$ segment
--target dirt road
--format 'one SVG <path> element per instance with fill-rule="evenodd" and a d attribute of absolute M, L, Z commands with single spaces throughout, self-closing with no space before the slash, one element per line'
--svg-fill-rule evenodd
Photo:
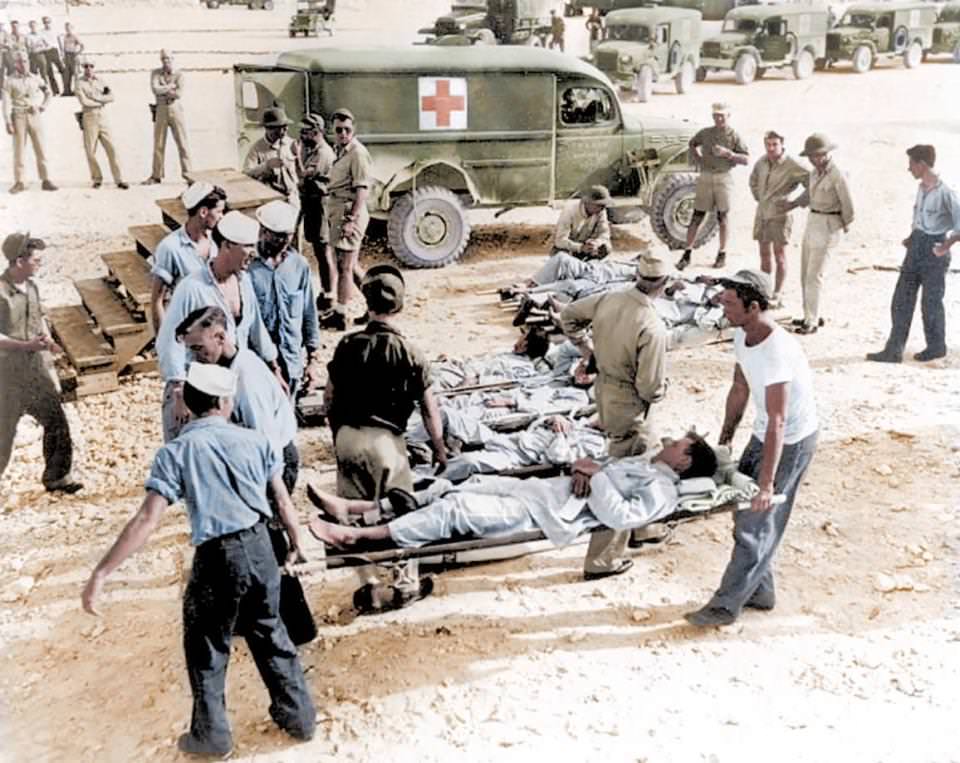
<path fill-rule="evenodd" d="M 729 101 L 733 121 L 757 156 L 764 131 L 775 126 L 795 154 L 810 131 L 824 131 L 840 145 L 835 160 L 851 176 L 858 217 L 827 272 L 827 329 L 803 341 L 816 373 L 822 427 L 819 454 L 804 486 L 779 560 L 778 609 L 771 614 L 748 614 L 734 627 L 698 634 L 680 616 L 709 597 L 730 554 L 729 520 L 722 518 L 684 527 L 668 546 L 638 555 L 631 573 L 604 583 L 580 583 L 582 546 L 441 575 L 437 595 L 400 614 L 350 621 L 344 610 L 355 580 L 344 572 L 310 579 L 308 591 L 323 632 L 302 654 L 321 713 L 320 734 L 308 745 L 293 745 L 268 722 L 265 693 L 244 647 L 236 649 L 228 683 L 238 761 L 396 760 L 827 761 L 960 761 L 955 709 L 960 701 L 960 622 L 958 618 L 960 431 L 960 362 L 956 350 L 943 361 L 892 367 L 866 364 L 862 353 L 882 346 L 895 274 L 871 266 L 899 264 L 915 191 L 903 149 L 919 141 L 937 145 L 944 178 L 960 179 L 960 129 L 954 105 L 960 67 L 933 61 L 914 71 L 884 65 L 864 76 L 836 70 L 799 82 L 775 73 L 747 88 L 719 80 L 696 86 L 686 97 L 663 93 L 630 111 L 707 123 L 711 101 Z M 0 550 L 0 759 L 16 761 L 129 761 L 177 759 L 173 744 L 189 719 L 189 691 L 179 643 L 180 589 L 190 555 L 182 509 L 171 510 L 147 548 L 112 577 L 102 621 L 79 612 L 82 580 L 140 501 L 142 480 L 159 438 L 160 381 L 142 378 L 114 393 L 70 405 L 86 491 L 70 499 L 48 497 L 40 488 L 40 432 L 30 421 L 21 422 L 14 460 L 4 476 Z M 409 44 L 444 5 L 438 2 L 341 0 L 336 38 L 291 43 L 285 33 L 286 11 L 202 10 L 191 4 L 121 3 L 73 9 L 71 17 L 118 96 L 109 113 L 127 179 L 137 183 L 149 174 L 148 70 L 164 46 L 190 71 L 185 105 L 197 164 L 210 167 L 235 165 L 231 63 L 297 45 Z M 102 274 L 98 254 L 126 244 L 127 225 L 159 221 L 154 199 L 179 193 L 174 154 L 168 150 L 168 186 L 90 189 L 72 99 L 56 99 L 45 122 L 57 194 L 0 195 L 3 230 L 27 226 L 50 242 L 40 283 L 47 304 L 77 302 L 69 279 Z M 516 332 L 483 291 L 527 275 L 540 264 L 555 212 L 519 209 L 493 223 L 491 213 L 475 213 L 476 235 L 462 263 L 436 272 L 409 272 L 411 300 L 401 324 L 420 345 L 459 357 L 503 349 Z M 665 432 L 696 424 L 701 431 L 718 432 L 733 362 L 729 345 L 676 352 L 670 359 L 671 392 L 659 411 Z M 756 264 L 745 170 L 738 173 L 730 268 Z M 298 436 L 305 469 L 295 501 L 306 514 L 302 485 L 310 478 L 330 482 L 330 433 L 313 429 Z M 621 252 L 647 248 L 669 256 L 643 223 L 617 233 Z M 799 305 L 799 245 L 790 248 L 789 307 Z M 957 336 L 957 275 L 948 281 L 949 337 Z M 569 46 L 582 53 L 585 33 L 570 19 Z M 0 153 L 0 177 L 11 177 L 11 152 Z M 713 244 L 697 255 L 701 265 L 713 259 Z M 909 352 L 923 348 L 918 325 Z M 369 261 L 387 257 L 375 243 Z M 745 444 L 749 421 L 734 444 Z"/>

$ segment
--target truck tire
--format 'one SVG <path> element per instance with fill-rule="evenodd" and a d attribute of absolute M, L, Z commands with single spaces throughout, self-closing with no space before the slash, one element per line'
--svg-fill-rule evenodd
<path fill-rule="evenodd" d="M 416 268 L 435 268 L 444 266 L 457 260 L 466 248 L 470 233 L 470 225 L 463 207 L 456 194 L 445 188 L 437 186 L 426 186 L 404 195 L 392 207 L 387 226 L 388 241 L 395 256 L 404 264 Z"/>
<path fill-rule="evenodd" d="M 815 67 L 815 61 L 812 53 L 808 50 L 801 50 L 791 64 L 794 77 L 799 80 L 805 79 L 811 76 Z"/>
<path fill-rule="evenodd" d="M 852 62 L 853 70 L 858 73 L 865 73 L 871 69 L 873 64 L 873 53 L 869 46 L 865 45 L 860 45 L 854 51 L 852 57 Z"/>
<path fill-rule="evenodd" d="M 923 51 L 920 43 L 915 41 L 910 43 L 903 54 L 903 60 L 906 68 L 911 69 L 918 67 L 922 63 Z"/>
<path fill-rule="evenodd" d="M 893 35 L 893 52 L 898 54 L 906 51 L 909 44 L 909 33 L 906 27 L 902 26 L 897 28 Z"/>
<path fill-rule="evenodd" d="M 220 0 L 206 0 L 206 7 L 209 9 L 217 9 L 220 5 Z"/>
<path fill-rule="evenodd" d="M 742 85 L 750 84 L 756 77 L 758 68 L 756 59 L 751 54 L 742 54 L 735 63 L 735 73 L 737 82 Z"/>
<path fill-rule="evenodd" d="M 695 76 L 696 82 L 704 82 L 707 78 L 707 71 L 704 67 L 700 66 L 696 68 Z"/>
<path fill-rule="evenodd" d="M 675 86 L 677 93 L 682 94 L 687 93 L 693 85 L 696 76 L 694 67 L 692 62 L 688 60 L 682 63 L 679 70 L 674 78 Z"/>
<path fill-rule="evenodd" d="M 686 245 L 686 231 L 692 216 L 696 182 L 696 175 L 683 173 L 671 173 L 660 182 L 654 192 L 649 211 L 651 225 L 656 235 L 671 249 L 683 249 Z M 711 213 L 706 216 L 699 229 L 693 246 L 700 247 L 714 235 L 717 229 L 717 222 L 715 214 Z"/>
<path fill-rule="evenodd" d="M 643 65 L 639 71 L 635 74 L 634 85 L 634 91 L 637 101 L 644 103 L 648 102 L 652 96 L 653 92 L 654 74 L 652 67 L 648 65 Z"/>

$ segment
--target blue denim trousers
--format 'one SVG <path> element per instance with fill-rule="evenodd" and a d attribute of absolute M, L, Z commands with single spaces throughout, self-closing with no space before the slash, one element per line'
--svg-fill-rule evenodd
<path fill-rule="evenodd" d="M 713 596 L 709 606 L 721 607 L 738 616 L 746 602 L 756 593 L 774 593 L 773 561 L 790 516 L 799 486 L 816 450 L 817 436 L 815 432 L 799 442 L 784 446 L 774 482 L 774 492 L 784 495 L 787 500 L 765 512 L 754 512 L 748 509 L 736 512 L 734 516 L 734 549 L 718 589 Z M 753 435 L 742 455 L 738 467 L 739 471 L 755 479 L 759 477 L 762 458 L 763 442 Z"/>
<path fill-rule="evenodd" d="M 901 357 L 909 336 L 918 296 L 920 296 L 922 322 L 927 349 L 936 353 L 946 352 L 946 318 L 944 302 L 946 286 L 946 275 L 949 269 L 951 256 L 936 257 L 933 253 L 933 247 L 944 240 L 944 235 L 933 236 L 915 229 L 911 234 L 908 250 L 904 259 L 891 302 L 891 330 L 884 352 Z"/>

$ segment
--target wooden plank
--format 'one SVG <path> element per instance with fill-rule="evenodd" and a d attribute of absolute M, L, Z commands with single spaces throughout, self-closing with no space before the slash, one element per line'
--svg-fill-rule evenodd
<path fill-rule="evenodd" d="M 112 338 L 118 336 L 137 333 L 143 330 L 144 321 L 139 321 L 130 313 L 110 287 L 103 279 L 85 279 L 74 283 L 87 310 L 92 314 L 104 334 Z"/>
<path fill-rule="evenodd" d="M 153 327 L 150 323 L 144 322 L 139 324 L 139 330 L 135 333 L 128 333 L 114 337 L 113 342 L 115 349 L 115 354 L 114 370 L 118 372 L 129 370 L 128 367 L 134 359 L 141 355 L 146 347 L 151 343 L 154 337 Z"/>
<path fill-rule="evenodd" d="M 229 168 L 193 171 L 187 174 L 192 182 L 205 181 L 221 187 L 227 192 L 227 203 L 231 209 L 245 210 L 258 207 L 270 201 L 284 198 L 283 194 L 235 169 Z"/>
<path fill-rule="evenodd" d="M 80 305 L 73 305 L 48 309 L 46 314 L 54 334 L 74 367 L 81 371 L 86 369 L 112 365 L 115 356 L 112 350 L 99 334 L 95 333 L 88 312 Z"/>
<path fill-rule="evenodd" d="M 127 251 L 122 251 L 102 255 L 102 259 L 109 271 L 124 289 L 129 298 L 143 308 L 149 305 L 152 289 L 152 283 L 149 267 L 143 258 L 135 252 Z"/>
<path fill-rule="evenodd" d="M 145 258 L 151 257 L 162 239 L 170 233 L 169 229 L 162 225 L 156 224 L 144 225 L 130 226 L 128 229 L 130 236 L 134 239 L 138 253 Z"/>
<path fill-rule="evenodd" d="M 173 230 L 182 226 L 187 221 L 187 213 L 182 203 L 179 198 L 169 198 L 165 199 L 160 199 L 155 202 L 160 209 L 163 223 L 169 230 Z"/>
<path fill-rule="evenodd" d="M 76 388 L 73 392 L 77 398 L 112 391 L 119 388 L 119 382 L 116 372 L 110 370 L 101 372 L 79 374 L 76 379 Z"/>

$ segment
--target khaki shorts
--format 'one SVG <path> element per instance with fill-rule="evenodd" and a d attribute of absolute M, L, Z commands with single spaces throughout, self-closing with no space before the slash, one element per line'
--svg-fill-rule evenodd
<path fill-rule="evenodd" d="M 329 227 L 329 241 L 338 251 L 353 252 L 360 249 L 369 221 L 369 213 L 365 205 L 361 210 L 355 223 L 352 235 L 345 236 L 342 229 L 345 222 L 345 217 L 352 207 L 353 202 L 329 198 L 324 201 L 324 209 Z"/>
<path fill-rule="evenodd" d="M 755 241 L 784 245 L 788 243 L 792 232 L 792 218 L 788 215 L 764 220 L 755 217 L 753 236 Z"/>
<path fill-rule="evenodd" d="M 384 497 L 389 489 L 398 488 L 413 493 L 413 474 L 410 467 L 404 438 L 380 427 L 354 427 L 345 425 L 338 429 L 335 440 L 335 453 L 337 460 L 337 490 L 340 497 L 374 500 Z"/>
<path fill-rule="evenodd" d="M 733 185 L 732 175 L 728 172 L 724 173 L 701 172 L 697 179 L 694 203 L 694 211 L 707 212 L 715 211 L 727 212 L 730 208 Z"/>

